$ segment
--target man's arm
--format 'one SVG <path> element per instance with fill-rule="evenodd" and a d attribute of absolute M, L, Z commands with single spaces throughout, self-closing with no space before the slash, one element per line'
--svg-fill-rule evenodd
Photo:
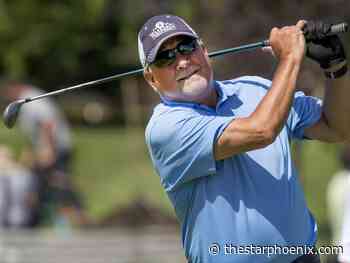
<path fill-rule="evenodd" d="M 54 123 L 50 121 L 45 121 L 40 124 L 39 144 L 37 152 L 37 161 L 41 166 L 46 167 L 51 166 L 56 159 L 56 156 L 54 140 L 54 136 L 53 132 L 54 128 Z"/>
<path fill-rule="evenodd" d="M 350 105 L 349 101 L 350 96 L 349 79 L 348 75 L 346 75 L 341 78 L 332 80 L 326 80 L 326 88 L 324 101 L 322 118 L 316 123 L 312 126 L 305 129 L 305 136 L 309 138 L 316 139 L 327 142 L 342 142 L 350 139 Z"/>
<path fill-rule="evenodd" d="M 300 68 L 305 52 L 305 40 L 301 29 L 304 25 L 304 21 L 299 21 L 297 25 L 292 27 L 285 27 L 281 29 L 274 28 L 271 32 L 269 39 L 273 50 L 279 61 L 278 66 L 273 78 L 271 88 L 253 113 L 248 118 L 239 118 L 232 121 L 226 128 L 219 138 L 214 148 L 215 159 L 220 160 L 231 156 L 238 153 L 265 147 L 273 142 L 281 130 L 288 116 L 292 104 L 296 86 L 296 82 Z"/>
<path fill-rule="evenodd" d="M 319 64 L 324 71 L 326 77 L 327 77 L 325 94 L 322 117 L 320 121 L 305 131 L 305 135 L 311 138 L 326 141 L 335 141 L 337 142 L 344 141 L 349 139 L 350 117 L 350 106 L 348 102 L 348 98 L 350 92 L 347 86 L 349 83 L 349 79 L 347 73 L 347 63 L 346 54 L 341 40 L 337 35 L 334 35 L 315 40 L 310 42 L 307 49 L 307 56 Z"/>

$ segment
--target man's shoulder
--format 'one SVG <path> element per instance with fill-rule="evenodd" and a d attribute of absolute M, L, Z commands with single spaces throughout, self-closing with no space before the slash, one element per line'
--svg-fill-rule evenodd
<path fill-rule="evenodd" d="M 28 85 L 27 87 L 26 85 L 26 87 L 21 94 L 21 98 L 25 99 L 23 98 L 38 96 L 43 94 L 43 92 L 37 88 L 33 86 Z"/>
<path fill-rule="evenodd" d="M 54 121 L 56 118 L 58 108 L 54 105 L 53 99 L 47 98 L 45 100 L 36 101 L 36 102 L 31 104 L 30 107 L 28 107 L 24 106 L 22 111 L 21 112 L 22 115 L 26 115 L 27 118 L 34 118 L 40 120 L 42 119 L 47 120 L 53 119 Z M 39 96 L 43 94 L 43 92 L 35 87 L 29 86 L 21 95 L 21 99 L 29 98 Z"/>
<path fill-rule="evenodd" d="M 149 138 L 153 132 L 158 134 L 157 130 L 164 134 L 166 134 L 160 131 L 167 131 L 168 134 L 171 134 L 171 130 L 176 130 L 176 126 L 181 124 L 183 120 L 187 119 L 199 114 L 198 112 L 191 107 L 181 106 L 169 106 L 160 102 L 153 110 L 153 112 L 147 124 L 145 131 L 146 138 Z"/>
<path fill-rule="evenodd" d="M 266 90 L 270 88 L 272 82 L 268 79 L 258 76 L 241 76 L 241 77 L 220 81 L 219 82 L 227 89 L 234 87 L 237 88 L 242 87 L 246 87 L 248 86 L 261 88 L 266 89 Z"/>
<path fill-rule="evenodd" d="M 163 103 L 160 103 L 154 107 L 152 114 L 148 123 L 159 120 L 172 118 L 175 117 L 177 118 L 183 116 L 191 114 L 193 114 L 196 112 L 192 106 L 190 105 L 181 104 L 180 106 L 173 105 L 171 106 L 168 105 Z"/>

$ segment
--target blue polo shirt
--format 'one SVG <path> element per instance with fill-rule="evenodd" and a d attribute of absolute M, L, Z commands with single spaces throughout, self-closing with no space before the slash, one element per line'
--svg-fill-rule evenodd
<path fill-rule="evenodd" d="M 270 81 L 259 77 L 247 76 L 231 80 L 215 81 L 215 88 L 219 97 L 216 109 L 199 104 L 169 101 L 164 100 L 156 106 L 146 129 L 146 141 L 154 167 L 159 175 L 162 184 L 174 208 L 182 229 L 182 239 L 186 256 L 191 263 L 202 263 L 213 262 L 217 263 L 230 262 L 240 263 L 267 262 L 289 263 L 302 254 L 298 251 L 287 251 L 286 247 L 316 244 L 317 226 L 307 207 L 297 173 L 292 161 L 290 145 L 290 139 L 303 139 L 304 129 L 319 120 L 321 113 L 321 101 L 313 97 L 306 96 L 301 92 L 297 92 L 288 119 L 280 133 L 273 143 L 264 148 L 238 154 L 220 161 L 215 161 L 213 150 L 215 143 L 229 123 L 236 118 L 247 117 L 253 113 L 259 103 L 266 94 L 271 85 Z M 267 245 L 277 249 L 267 254 Z"/>

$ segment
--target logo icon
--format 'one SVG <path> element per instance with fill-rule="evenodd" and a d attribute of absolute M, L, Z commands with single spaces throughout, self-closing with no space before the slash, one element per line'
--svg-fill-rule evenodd
<path fill-rule="evenodd" d="M 168 23 L 160 21 L 156 23 L 155 26 L 150 34 L 150 36 L 154 41 L 157 38 L 161 35 L 167 32 L 172 30 L 176 30 L 176 28 L 175 24 L 171 23 Z"/>

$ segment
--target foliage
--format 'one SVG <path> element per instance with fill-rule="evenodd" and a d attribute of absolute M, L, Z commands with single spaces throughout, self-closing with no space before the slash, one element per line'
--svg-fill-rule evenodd
<path fill-rule="evenodd" d="M 136 39 L 138 30 L 144 21 L 151 16 L 162 13 L 174 13 L 184 17 L 192 24 L 208 44 L 210 50 L 222 48 L 267 38 L 270 28 L 295 23 L 299 18 L 312 19 L 321 19 L 334 22 L 346 21 L 350 15 L 349 2 L 340 0 L 336 1 L 310 1 L 306 2 L 294 1 L 234 1 L 223 0 L 215 1 L 197 0 L 189 2 L 184 0 L 172 1 L 151 0 L 146 2 L 138 0 L 124 1 L 100 0 L 90 0 L 86 1 L 78 0 L 50 1 L 28 0 L 0 0 L 0 75 L 29 79 L 38 85 L 47 89 L 73 81 L 87 80 L 113 72 L 134 67 L 139 64 L 137 53 L 137 43 Z M 219 77 L 258 72 L 269 77 L 273 69 L 273 62 L 267 57 L 257 60 L 256 55 L 246 54 L 241 56 L 251 63 L 237 63 L 234 58 L 231 63 L 223 63 L 221 59 L 217 63 L 220 69 Z"/>

